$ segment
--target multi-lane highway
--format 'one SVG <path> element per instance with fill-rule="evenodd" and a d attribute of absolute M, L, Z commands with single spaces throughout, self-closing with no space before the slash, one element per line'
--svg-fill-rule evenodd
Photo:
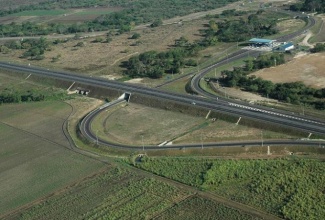
<path fill-rule="evenodd" d="M 49 70 L 31 66 L 25 66 L 4 62 L 0 62 L 0 68 L 29 73 L 46 77 L 48 77 L 95 86 L 122 90 L 126 92 L 137 93 L 149 96 L 186 104 L 190 106 L 196 105 L 195 106 L 218 112 L 229 114 L 234 116 L 248 118 L 253 120 L 266 122 L 316 134 L 325 135 L 325 121 L 304 116 L 296 115 L 282 111 L 278 111 L 264 107 L 256 106 L 252 106 L 243 102 L 236 102 L 213 97 L 202 90 L 199 86 L 200 79 L 211 69 L 228 62 L 247 56 L 248 51 L 239 51 L 229 56 L 226 60 L 222 60 L 208 67 L 195 77 L 192 83 L 193 88 L 208 98 L 190 95 L 184 95 L 145 87 L 138 85 L 106 80 L 102 78 L 86 76 L 81 74 L 70 73 L 66 72 Z M 303 29 L 297 32 L 281 38 L 282 41 L 296 36 L 303 32 Z M 310 19 L 308 24 L 305 29 L 308 28 L 314 24 L 314 20 Z M 96 137 L 93 135 L 89 129 L 88 135 L 93 139 Z M 260 52 L 250 52 L 250 55 L 256 55 Z M 98 143 L 105 144 L 101 139 Z M 192 147 L 195 145 L 187 145 L 186 147 Z M 249 142 L 251 146 L 255 143 Z M 240 143 L 239 145 L 245 145 L 245 143 Z M 217 144 L 212 144 L 213 146 L 217 146 Z"/>
<path fill-rule="evenodd" d="M 274 113 L 271 109 L 267 110 L 256 107 L 235 104 L 226 100 L 214 100 L 191 95 L 184 95 L 163 91 L 157 89 L 147 88 L 142 86 L 114 81 L 111 81 L 101 78 L 85 76 L 80 74 L 76 74 L 58 71 L 54 71 L 30 66 L 24 66 L 0 62 L 0 68 L 2 68 L 44 76 L 73 82 L 77 82 L 94 86 L 104 87 L 122 90 L 128 92 L 142 94 L 158 98 L 162 98 L 168 100 L 190 105 L 195 103 L 195 105 L 213 111 L 225 113 L 240 117 L 246 117 L 254 120 L 268 122 L 312 133 L 324 135 L 325 133 L 325 122 L 317 119 L 313 119 L 301 116 L 296 116 L 289 113 Z"/>

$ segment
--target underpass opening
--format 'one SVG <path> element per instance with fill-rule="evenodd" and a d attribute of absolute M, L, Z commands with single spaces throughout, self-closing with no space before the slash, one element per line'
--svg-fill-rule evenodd
<path fill-rule="evenodd" d="M 128 102 L 129 102 L 131 95 L 131 93 L 126 92 L 122 94 L 118 99 L 119 100 L 123 99 L 124 100 Z"/>

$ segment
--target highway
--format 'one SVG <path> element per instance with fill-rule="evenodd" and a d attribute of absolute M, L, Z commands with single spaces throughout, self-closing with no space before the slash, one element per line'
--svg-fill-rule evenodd
<path fill-rule="evenodd" d="M 107 80 L 102 78 L 87 76 L 79 74 L 61 71 L 50 70 L 32 66 L 25 66 L 4 62 L 0 62 L 0 68 L 43 76 L 73 82 L 77 82 L 98 87 L 117 89 L 125 92 L 136 93 L 159 98 L 192 106 L 199 107 L 214 111 L 232 115 L 238 117 L 248 118 L 256 121 L 260 121 L 283 126 L 314 134 L 325 135 L 325 121 L 318 119 L 293 114 L 288 112 L 276 110 L 264 107 L 250 105 L 244 102 L 230 101 L 221 97 L 217 98 L 199 88 L 199 82 L 204 75 L 212 69 L 227 62 L 242 58 L 248 55 L 252 56 L 256 56 L 261 52 L 255 51 L 250 51 L 241 50 L 218 62 L 206 68 L 200 73 L 195 76 L 192 81 L 192 87 L 200 94 L 204 95 L 205 97 L 190 95 L 186 95 L 164 91 L 157 89 L 149 88 L 138 85 Z M 284 37 L 278 40 L 285 40 L 300 35 L 304 30 L 301 30 Z M 84 126 L 84 133 L 93 140 L 95 136 L 91 132 L 88 124 L 88 132 Z M 239 143 L 236 145 L 260 145 L 260 142 L 248 142 L 246 143 Z M 284 144 L 289 142 L 283 141 L 278 142 L 265 142 L 265 144 Z M 305 29 L 309 28 L 316 22 L 312 19 L 309 19 L 309 22 Z M 301 142 L 295 141 L 295 144 L 306 144 L 305 140 Z M 104 141 L 96 139 L 100 144 L 107 145 Z M 221 146 L 214 143 L 206 146 Z M 198 145 L 186 145 L 183 147 L 193 147 Z M 181 146 L 167 146 L 170 148 L 179 147 Z M 233 147 L 237 143 L 232 143 Z M 309 145 L 313 142 L 307 142 Z M 110 147 L 113 144 L 109 143 Z M 121 147 L 122 145 L 115 145 Z"/>
<path fill-rule="evenodd" d="M 137 93 L 153 97 L 162 98 L 167 100 L 186 104 L 190 106 L 194 104 L 199 107 L 205 108 L 205 109 L 228 114 L 239 117 L 244 117 L 259 121 L 262 121 L 280 125 L 311 133 L 323 135 L 325 134 L 325 122 L 317 119 L 313 119 L 306 117 L 293 115 L 290 113 L 279 113 L 275 112 L 270 109 L 266 110 L 259 107 L 248 106 L 240 104 L 236 104 L 227 100 L 223 100 L 209 99 L 197 96 L 189 95 L 185 95 L 158 90 L 159 89 L 148 88 L 138 85 L 107 80 L 102 78 L 86 76 L 85 75 L 49 70 L 31 66 L 24 66 L 0 62 L 0 68 L 23 72 L 48 77 L 64 80 L 72 82 L 77 82 L 94 86 L 118 89 L 126 92 Z"/>

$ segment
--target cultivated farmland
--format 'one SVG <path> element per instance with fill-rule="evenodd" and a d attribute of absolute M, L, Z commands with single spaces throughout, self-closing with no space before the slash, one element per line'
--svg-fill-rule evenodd
<path fill-rule="evenodd" d="M 137 164 L 137 166 L 163 176 L 210 191 L 236 201 L 254 206 L 287 219 L 321 219 L 325 214 L 325 208 L 324 210 L 325 199 L 323 190 L 325 182 L 325 178 L 323 174 L 325 171 L 324 161 L 298 158 L 290 158 L 270 160 L 223 160 L 184 158 L 145 158 L 142 162 Z M 184 173 L 192 173 L 185 178 L 179 175 Z"/>
<path fill-rule="evenodd" d="M 69 150 L 70 145 L 63 133 L 62 128 L 63 123 L 69 115 L 71 111 L 71 107 L 65 103 L 61 102 L 41 102 L 37 103 L 15 104 L 4 105 L 0 106 L 0 195 L 0 213 L 4 214 L 12 210 L 45 196 L 94 172 L 103 167 L 103 164 L 94 160 L 75 153 Z"/>
<path fill-rule="evenodd" d="M 80 182 L 76 185 L 68 187 L 63 191 L 22 212 L 22 219 L 52 219 L 56 218 L 63 219 L 71 218 L 78 219 L 96 219 L 100 218 L 105 219 L 131 219 L 129 218 L 140 219 L 149 218 L 154 216 L 158 213 L 168 208 L 173 204 L 188 197 L 189 193 L 178 188 L 154 179 L 141 176 L 134 173 L 126 169 L 112 166 L 97 174 Z M 21 215 L 18 213 L 10 218 Z"/>
<path fill-rule="evenodd" d="M 178 219 L 186 217 L 186 219 L 195 219 L 199 218 L 208 219 L 258 219 L 246 214 L 218 203 L 212 200 L 196 196 L 192 197 L 193 193 L 186 190 L 178 186 L 136 173 L 121 167 L 111 166 L 102 171 L 81 181 L 77 184 L 69 186 L 54 195 L 43 200 L 31 207 L 17 212 L 12 215 L 6 217 L 9 219 L 15 219 L 19 217 L 22 219 L 66 219 L 70 218 L 79 219 L 149 219 L 155 218 L 162 219 Z"/>
<path fill-rule="evenodd" d="M 230 219 L 236 219 L 247 220 L 260 219 L 260 218 L 251 216 L 233 209 L 227 207 L 213 201 L 200 197 L 195 196 L 187 199 L 169 209 L 160 215 L 157 219 L 161 220 L 182 219 L 192 220 L 201 219 L 213 219 L 217 220 Z"/>

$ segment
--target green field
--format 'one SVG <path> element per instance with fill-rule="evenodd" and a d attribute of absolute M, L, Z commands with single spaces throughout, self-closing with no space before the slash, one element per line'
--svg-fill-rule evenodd
<path fill-rule="evenodd" d="M 69 10 L 57 9 L 55 10 L 38 10 L 24 11 L 17 13 L 9 15 L 11 16 L 56 16 L 66 14 L 70 12 Z"/>
<path fill-rule="evenodd" d="M 143 219 L 155 216 L 157 213 L 162 211 L 180 200 L 187 197 L 189 193 L 178 188 L 156 180 L 151 178 L 147 178 L 136 174 L 126 169 L 118 167 L 111 167 L 102 172 L 92 177 L 86 179 L 74 186 L 68 188 L 64 191 L 24 211 L 22 214 L 18 213 L 14 216 L 10 217 L 14 219 L 20 215 L 22 219 L 81 219 L 131 219 Z"/>
<path fill-rule="evenodd" d="M 198 197 L 192 198 L 193 192 L 186 189 L 176 184 L 160 180 L 146 174 L 125 168 L 117 164 L 111 164 L 105 165 L 98 161 L 74 152 L 70 150 L 70 146 L 62 131 L 62 125 L 72 110 L 71 106 L 63 102 L 42 102 L 0 105 L 0 140 L 1 144 L 0 151 L 0 202 L 1 219 L 75 219 L 79 218 L 88 219 L 145 219 L 157 217 L 167 219 L 171 212 L 178 219 L 183 217 L 183 210 L 192 209 L 192 205 L 199 201 L 204 201 L 198 211 L 185 215 L 191 219 L 195 219 L 203 217 L 217 219 L 236 219 L 240 218 L 253 219 L 248 215 L 214 202 L 215 201 Z M 212 213 L 208 210 L 212 207 L 218 209 Z"/>
<path fill-rule="evenodd" d="M 15 104 L 0 105 L 0 199 L 0 213 L 5 213 L 20 206 L 25 205 L 31 202 L 49 194 L 94 172 L 104 166 L 102 163 L 69 150 L 69 143 L 64 135 L 62 131 L 62 124 L 71 112 L 71 107 L 65 103 L 61 102 L 41 102 L 37 103 Z"/>
<path fill-rule="evenodd" d="M 325 165 L 323 161 L 308 159 L 295 158 L 289 159 L 259 160 L 223 160 L 184 158 L 146 158 L 140 163 L 135 164 L 139 167 L 165 177 L 169 178 L 213 192 L 217 194 L 236 201 L 247 204 L 277 215 L 286 219 L 321 219 L 325 214 L 324 204 L 325 204 L 324 190 L 325 178 L 324 174 L 325 170 Z"/>
<path fill-rule="evenodd" d="M 36 206 L 24 212 L 21 219 L 51 219 L 55 218 L 62 219 L 115 219 L 128 219 L 126 218 L 143 219 L 152 217 L 157 213 L 169 207 L 178 200 L 189 195 L 174 187 L 150 178 L 145 178 L 136 174 L 132 173 L 125 169 L 112 167 L 106 170 L 102 173 L 90 179 L 85 180 L 74 187 L 70 188 L 63 192 L 57 195 L 52 197 Z"/>
<path fill-rule="evenodd" d="M 86 9 L 86 10 L 75 13 L 77 14 L 74 14 L 78 16 L 83 15 L 103 15 L 111 13 L 117 10 L 108 9 L 106 10 Z"/>
<path fill-rule="evenodd" d="M 103 171 L 72 186 L 54 195 L 27 209 L 10 216 L 5 216 L 9 219 L 109 219 L 151 219 L 155 218 L 160 219 L 259 219 L 225 206 L 209 199 L 196 196 L 186 190 L 179 187 L 150 177 L 143 176 L 132 171 L 121 167 L 111 166 Z"/>
<path fill-rule="evenodd" d="M 205 219 L 223 220 L 224 219 L 237 219 L 244 220 L 257 219 L 261 218 L 254 217 L 222 205 L 211 200 L 196 196 L 195 196 L 181 202 L 181 203 L 177 204 L 160 215 L 157 219 L 161 220 L 182 219 L 190 220 Z"/>

